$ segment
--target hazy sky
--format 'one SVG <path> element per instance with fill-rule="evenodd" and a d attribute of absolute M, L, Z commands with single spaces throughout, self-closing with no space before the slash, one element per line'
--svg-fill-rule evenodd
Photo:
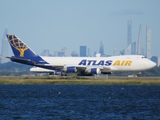
<path fill-rule="evenodd" d="M 45 49 L 49 49 L 51 54 L 55 51 L 60 51 L 63 46 L 67 47 L 69 56 L 74 49 L 79 53 L 79 45 L 85 45 L 90 49 L 92 56 L 94 51 L 99 51 L 100 41 L 101 40 L 103 41 L 105 53 L 108 55 L 112 55 L 115 48 L 120 51 L 124 49 L 127 45 L 127 21 L 132 19 L 132 42 L 136 41 L 137 43 L 140 23 L 142 26 L 142 47 L 145 48 L 146 34 L 146 24 L 151 26 L 151 40 L 152 55 L 159 55 L 160 53 L 160 0 L 0 0 L 0 35 L 2 39 L 6 25 L 7 25 L 9 35 L 10 34 L 15 34 L 37 53 L 39 54 Z"/>

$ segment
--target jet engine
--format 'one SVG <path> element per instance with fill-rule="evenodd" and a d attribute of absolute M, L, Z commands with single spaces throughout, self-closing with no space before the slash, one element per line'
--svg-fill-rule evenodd
<path fill-rule="evenodd" d="M 101 70 L 98 68 L 88 68 L 84 71 L 87 73 L 97 74 L 101 74 Z"/>
<path fill-rule="evenodd" d="M 75 66 L 67 66 L 69 67 L 65 66 L 62 70 L 62 71 L 67 73 L 72 72 L 77 72 L 77 70 Z"/>

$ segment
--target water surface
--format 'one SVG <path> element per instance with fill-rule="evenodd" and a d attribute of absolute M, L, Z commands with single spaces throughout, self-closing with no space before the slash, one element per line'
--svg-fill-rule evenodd
<path fill-rule="evenodd" d="M 149 119 L 160 120 L 160 86 L 134 86 L 112 85 L 0 85 L 0 119 L 35 119 L 40 120 L 38 119 L 72 120 L 113 120 L 118 119 L 135 120 L 140 119 L 151 120 Z"/>

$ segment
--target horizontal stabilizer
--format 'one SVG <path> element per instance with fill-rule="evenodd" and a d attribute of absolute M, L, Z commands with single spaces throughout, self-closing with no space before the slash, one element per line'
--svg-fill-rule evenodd
<path fill-rule="evenodd" d="M 8 58 L 12 61 L 14 62 L 18 62 L 21 63 L 26 64 L 32 61 L 29 59 L 20 58 L 12 57 L 5 57 Z"/>

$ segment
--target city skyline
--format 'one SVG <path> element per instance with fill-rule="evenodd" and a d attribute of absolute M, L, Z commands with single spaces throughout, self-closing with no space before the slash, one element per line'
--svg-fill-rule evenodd
<path fill-rule="evenodd" d="M 114 55 L 115 48 L 113 51 L 113 54 L 106 54 L 104 51 L 104 46 L 102 40 L 100 40 L 100 42 L 99 51 L 97 52 L 94 50 L 94 52 L 92 53 L 90 53 L 90 48 L 89 49 L 86 45 L 80 46 L 80 49 L 78 53 L 77 52 L 78 51 L 72 50 L 72 52 L 68 54 L 67 53 L 67 49 L 64 45 L 63 48 L 62 47 L 61 51 L 56 50 L 56 51 L 53 52 L 55 53 L 50 53 L 50 50 L 49 49 L 43 50 L 42 51 L 40 55 L 49 56 L 62 56 L 60 57 L 68 56 L 72 56 L 73 53 L 75 53 L 76 51 L 76 57 L 77 56 L 87 56 L 89 50 L 89 54 L 91 54 L 91 56 L 95 56 L 95 52 L 97 53 L 100 53 L 102 57 L 103 56 Z M 133 55 L 138 54 L 138 49 L 135 48 L 140 47 L 142 50 L 143 48 L 137 44 L 136 44 L 135 40 L 133 43 L 131 39 L 132 39 L 132 31 L 131 33 L 132 29 L 132 21 L 130 20 L 128 20 L 127 25 L 127 36 L 128 34 L 127 41 L 127 47 L 122 49 L 123 50 L 116 50 L 118 54 L 116 55 Z M 151 52 L 151 27 L 148 25 L 146 25 L 146 46 L 145 52 L 144 52 L 139 55 L 143 55 L 147 57 L 148 51 L 150 55 L 149 59 L 151 59 L 152 56 L 150 52 Z M 8 30 L 6 27 L 4 33 L 2 40 L 2 44 L 1 55 L 5 56 L 4 53 L 8 52 L 9 48 L 6 47 L 10 47 L 6 43 L 5 33 L 6 34 L 8 34 Z M 81 55 L 82 54 L 81 52 L 81 48 L 85 47 L 85 54 Z M 141 34 L 141 26 L 140 24 L 140 28 L 139 31 L 140 29 L 138 36 L 138 42 L 140 42 L 139 39 L 140 35 L 141 36 L 140 32 Z M 149 40 L 149 50 L 148 47 L 148 38 Z M 149 34 L 147 31 L 150 31 Z M 86 50 L 88 49 L 88 51 Z M 73 55 L 74 56 L 75 54 Z"/>
<path fill-rule="evenodd" d="M 0 8 L 0 17 L 1 15 L 0 29 L 1 39 L 3 36 L 4 30 L 7 24 L 8 34 L 15 34 L 31 48 L 40 55 L 43 50 L 49 49 L 51 54 L 63 47 L 67 47 L 67 54 L 70 55 L 74 51 L 79 51 L 79 45 L 85 45 L 90 50 L 90 54 L 93 55 L 94 51 L 99 52 L 99 41 L 102 40 L 104 47 L 104 53 L 108 55 L 112 55 L 114 50 L 121 51 L 126 47 L 127 35 L 127 21 L 132 19 L 132 41 L 138 41 L 138 37 L 139 27 L 141 24 L 141 47 L 146 50 L 146 25 L 150 25 L 152 30 L 151 43 L 151 50 L 152 56 L 158 56 L 160 53 L 160 51 L 158 50 L 160 42 L 160 36 L 159 32 L 160 30 L 160 26 L 159 22 L 160 20 L 159 7 L 160 1 L 158 0 L 152 1 L 148 0 L 144 1 L 135 0 L 135 1 L 122 0 L 121 2 L 117 1 L 109 1 L 105 0 L 99 1 L 94 0 L 80 1 L 75 1 L 71 0 L 65 1 L 49 1 L 36 0 L 32 1 L 1 1 Z"/>

